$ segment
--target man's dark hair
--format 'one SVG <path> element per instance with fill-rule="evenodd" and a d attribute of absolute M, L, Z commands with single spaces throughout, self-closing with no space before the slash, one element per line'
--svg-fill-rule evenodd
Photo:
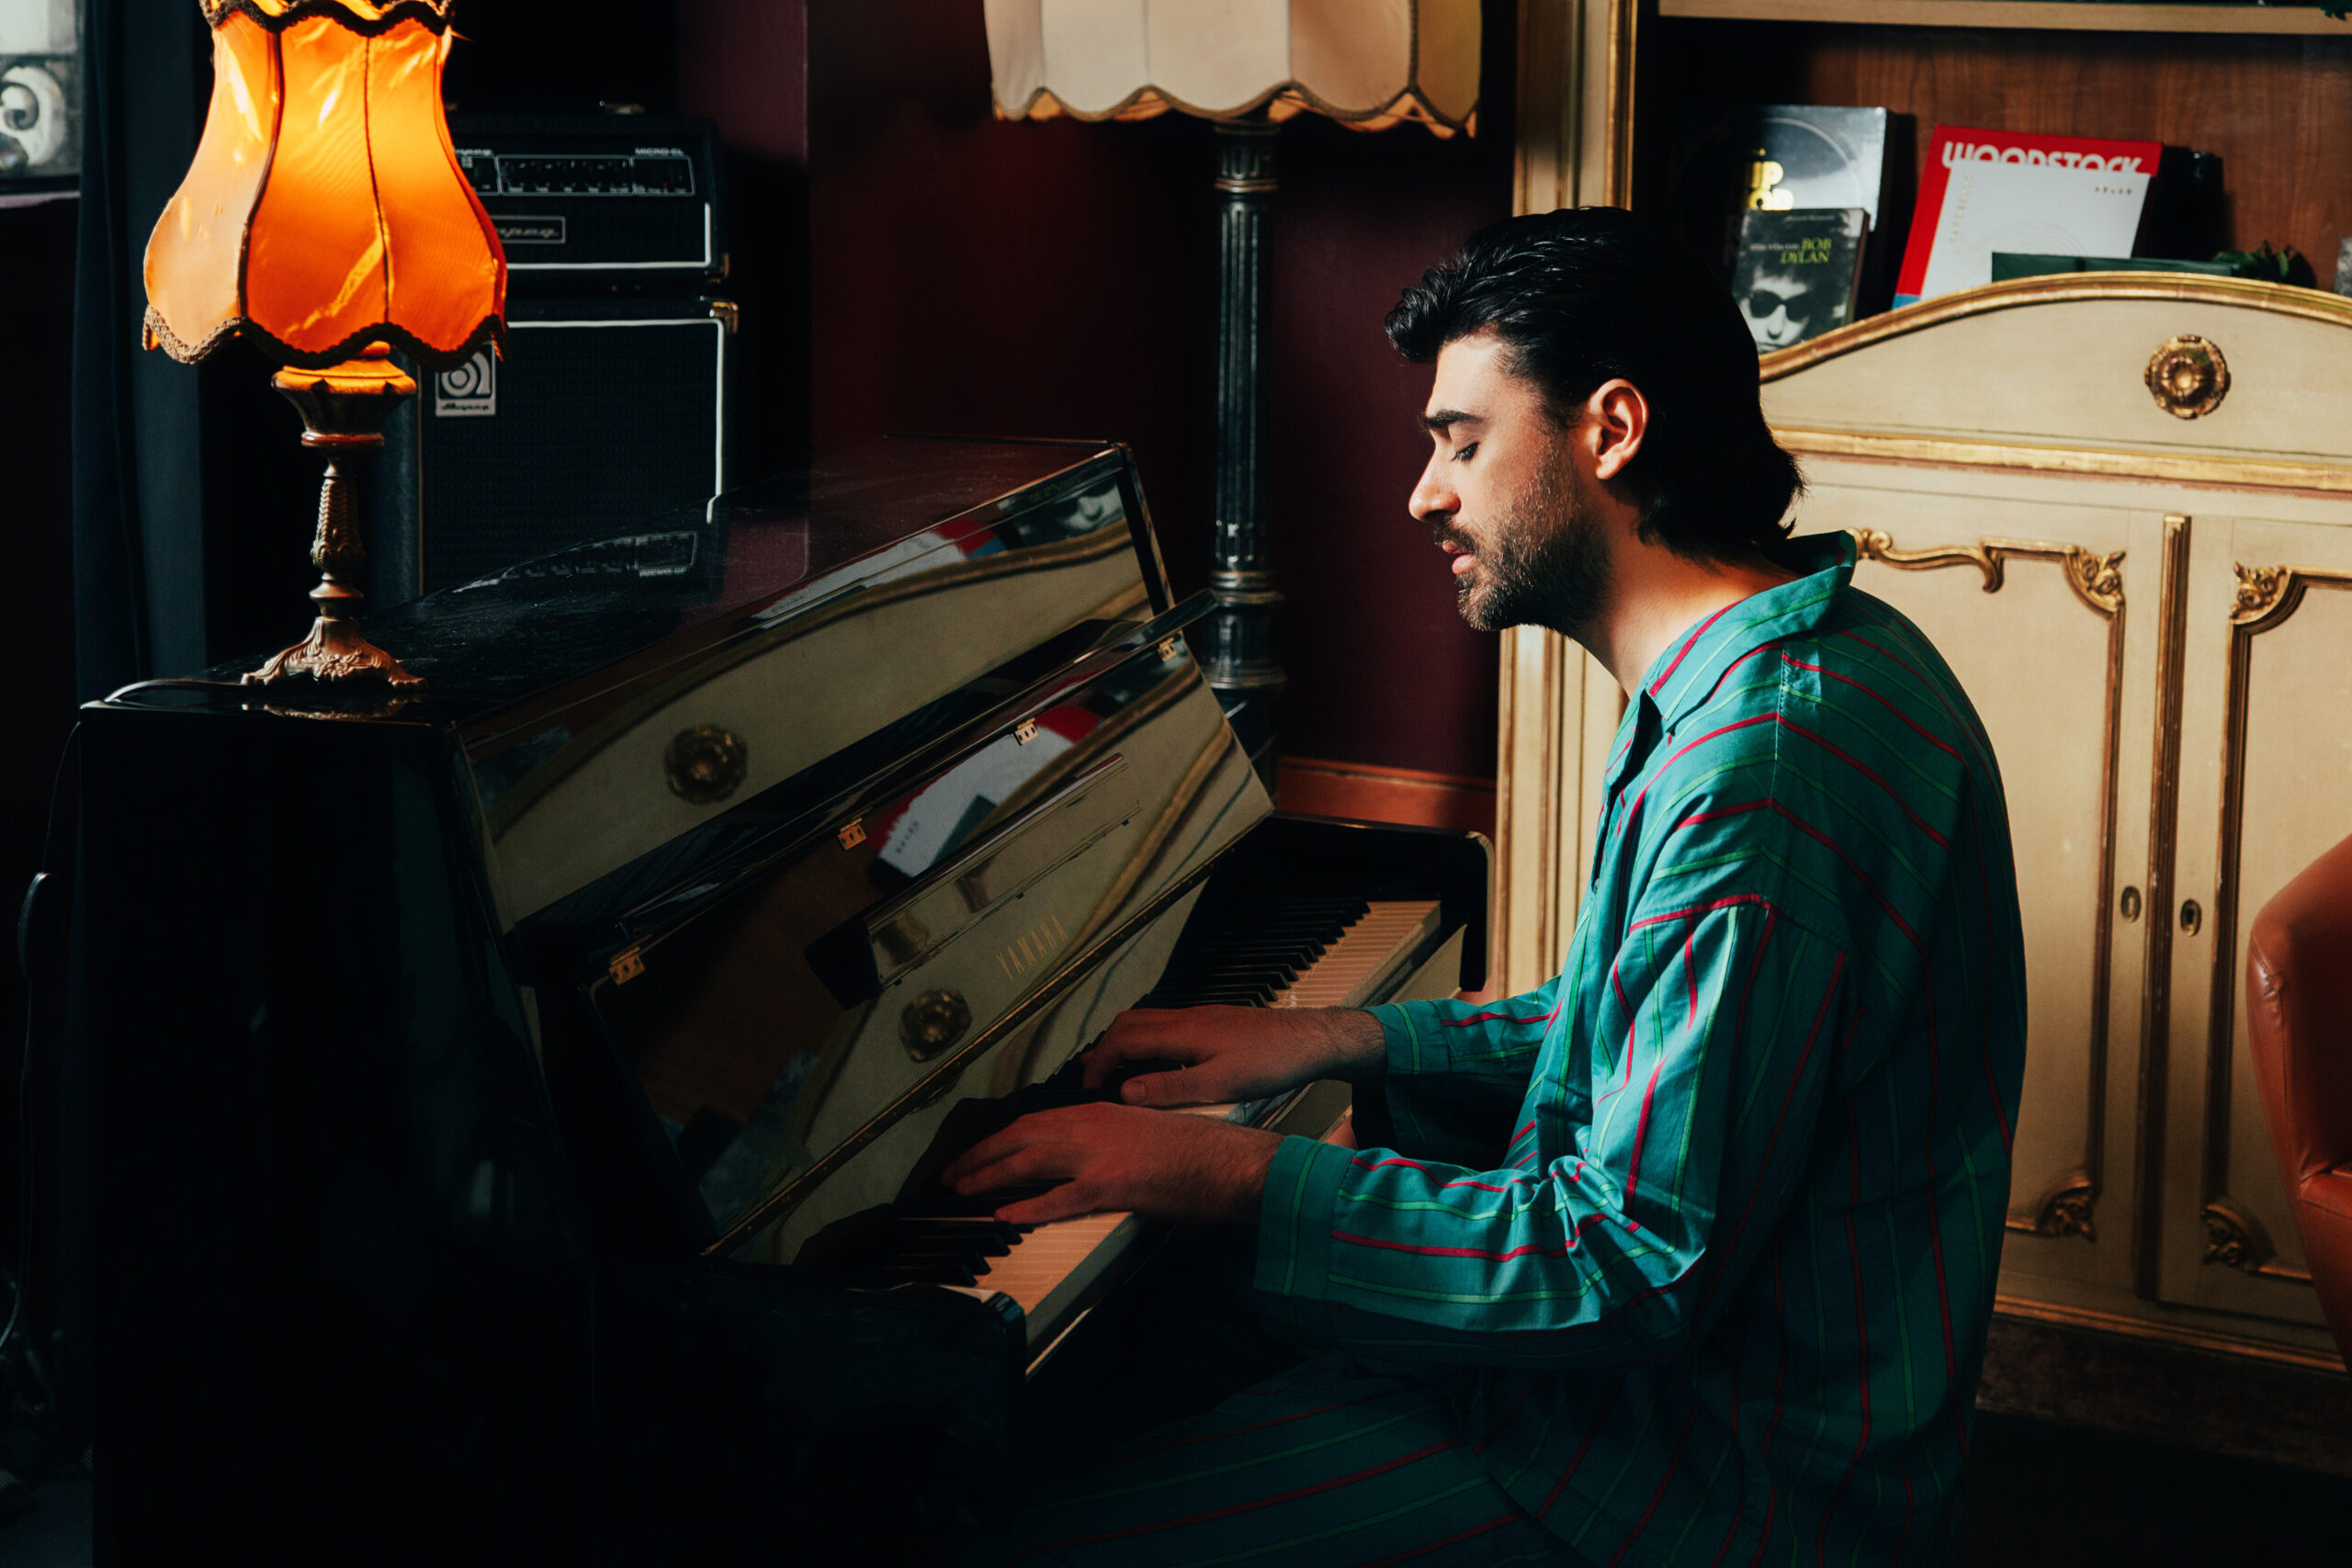
<path fill-rule="evenodd" d="M 1726 287 L 1681 243 L 1616 208 L 1584 208 L 1512 218 L 1476 231 L 1454 255 L 1407 289 L 1385 323 L 1391 341 L 1409 361 L 1431 363 L 1445 344 L 1487 330 L 1509 346 L 1508 368 L 1536 385 L 1555 423 L 1572 426 L 1593 389 L 1619 377 L 1641 389 L 1651 413 L 1641 449 L 1624 471 L 1624 481 L 1643 509 L 1641 536 L 1690 558 L 1724 558 L 1768 547 L 1786 536 L 1785 513 L 1803 487 L 1794 461 L 1776 443 L 1761 414 L 1755 342 Z"/>

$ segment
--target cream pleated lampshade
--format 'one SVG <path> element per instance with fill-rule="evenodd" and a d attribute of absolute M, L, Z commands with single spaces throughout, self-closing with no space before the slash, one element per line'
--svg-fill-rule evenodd
<path fill-rule="evenodd" d="M 1308 110 L 1369 131 L 1414 118 L 1440 136 L 1475 130 L 1481 32 L 1478 0 L 985 0 L 997 110 L 1004 118 L 1144 118 L 1173 109 L 1210 119 L 1234 119 L 1262 110 L 1277 120 Z"/>
<path fill-rule="evenodd" d="M 204 132 L 187 175 L 157 223 L 146 254 L 149 340 L 178 358 L 195 361 L 234 336 L 279 363 L 324 367 L 383 341 L 437 368 L 461 362 L 501 333 L 506 266 L 496 231 L 458 164 L 447 128 L 440 85 L 453 34 L 447 0 L 206 0 L 214 44 L 214 88 Z"/>

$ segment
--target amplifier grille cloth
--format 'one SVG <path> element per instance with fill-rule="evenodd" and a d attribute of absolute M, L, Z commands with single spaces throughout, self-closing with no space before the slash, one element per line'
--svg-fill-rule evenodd
<path fill-rule="evenodd" d="M 493 573 L 521 560 L 702 503 L 720 488 L 718 445 L 724 328 L 716 320 L 514 323 L 512 355 L 496 366 L 494 412 L 462 416 L 436 415 L 432 380 L 421 387 L 424 587 L 430 592 Z"/>

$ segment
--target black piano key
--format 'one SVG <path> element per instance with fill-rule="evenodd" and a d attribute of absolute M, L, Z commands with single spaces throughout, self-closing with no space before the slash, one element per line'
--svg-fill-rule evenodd
<path fill-rule="evenodd" d="M 1202 945 L 1188 961 L 1199 963 L 1212 962 L 1216 955 L 1255 950 L 1298 951 L 1327 943 L 1346 929 L 1346 923 L 1339 920 L 1317 921 L 1235 933 Z"/>
<path fill-rule="evenodd" d="M 915 1261 L 903 1264 L 888 1264 L 854 1271 L 847 1277 L 854 1282 L 877 1284 L 910 1283 L 952 1284 L 968 1286 L 976 1285 L 981 1270 L 967 1266 L 943 1260 L 939 1262 Z"/>
<path fill-rule="evenodd" d="M 1010 1240 L 1012 1228 L 1007 1223 L 985 1217 L 971 1218 L 908 1214 L 896 1220 L 893 1228 L 895 1234 L 932 1235 L 945 1238 L 968 1239 L 976 1245 Z"/>
<path fill-rule="evenodd" d="M 944 1188 L 934 1188 L 935 1197 L 910 1201 L 903 1212 L 909 1215 L 926 1216 L 947 1215 L 992 1216 L 995 1211 L 1009 1204 L 1039 1196 L 1061 1184 L 1057 1181 L 1029 1183 L 966 1196 Z"/>
<path fill-rule="evenodd" d="M 1257 917 L 1235 923 L 1176 955 L 1144 1006 L 1182 1006 L 1216 1003 L 1263 1005 L 1313 964 L 1350 925 L 1370 911 L 1367 900 L 1350 897 L 1301 897 L 1276 899 Z"/>
<path fill-rule="evenodd" d="M 854 1262 L 869 1263 L 941 1258 L 973 1259 L 988 1255 L 986 1249 L 976 1242 L 911 1235 L 881 1238 L 872 1247 L 850 1255 Z M 1001 1250 L 994 1255 L 1002 1256 L 1004 1252 Z"/>
<path fill-rule="evenodd" d="M 1009 1256 L 1010 1244 L 999 1243 L 985 1247 L 977 1245 L 910 1244 L 900 1247 L 883 1247 L 853 1259 L 853 1266 L 930 1259 L 953 1259 L 978 1268 L 985 1258 Z"/>
<path fill-rule="evenodd" d="M 1284 987 L 1272 981 L 1254 983 L 1233 983 L 1186 993 L 1190 1005 L 1218 1005 L 1269 1006 Z"/>

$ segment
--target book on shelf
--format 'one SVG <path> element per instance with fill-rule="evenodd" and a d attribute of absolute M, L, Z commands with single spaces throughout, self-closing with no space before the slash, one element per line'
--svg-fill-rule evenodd
<path fill-rule="evenodd" d="M 1748 210 L 1742 222 L 1733 278 L 1733 292 L 1760 352 L 1787 347 L 1847 323 L 1853 319 L 1869 224 L 1866 209 L 1856 208 Z"/>
<path fill-rule="evenodd" d="M 2012 253 L 1999 250 L 1991 254 L 1991 282 L 2002 282 L 2022 277 L 2051 275 L 2130 271 L 2149 271 L 2219 276 L 2238 276 L 2238 267 L 2227 262 L 2195 262 L 2166 258 L 2139 257 L 2120 258 Z"/>
<path fill-rule="evenodd" d="M 1905 121 L 1883 107 L 1768 105 L 1728 108 L 1690 120 L 1679 130 L 1669 164 L 1669 212 L 1678 231 L 1728 278 L 1736 265 L 1743 216 L 1749 211 L 1860 209 L 1874 237 L 1882 227 L 1889 193 L 1891 133 L 1899 136 Z"/>
<path fill-rule="evenodd" d="M 2025 133 L 1938 126 L 1932 136 L 1894 302 L 1898 306 L 1990 282 L 1993 252 L 2129 258 L 2163 150 L 2159 142 Z"/>

